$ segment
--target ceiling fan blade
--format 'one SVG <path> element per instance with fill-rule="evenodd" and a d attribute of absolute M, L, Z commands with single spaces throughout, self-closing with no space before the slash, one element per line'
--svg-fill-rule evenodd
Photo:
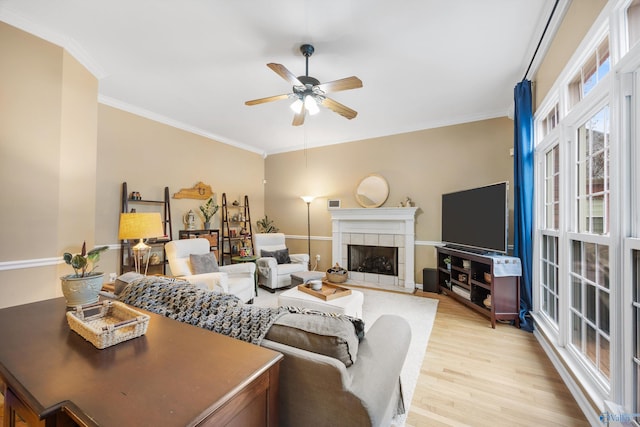
<path fill-rule="evenodd" d="M 345 78 L 320 84 L 320 85 L 315 86 L 319 89 L 326 93 L 360 88 L 364 85 L 358 77 L 353 76 Z"/>
<path fill-rule="evenodd" d="M 357 116 L 357 112 L 346 106 L 336 101 L 329 98 L 325 98 L 321 103 L 326 107 L 348 119 L 352 119 Z"/>
<path fill-rule="evenodd" d="M 267 66 L 292 85 L 295 86 L 304 86 L 300 80 L 284 66 L 280 64 L 274 63 L 268 63 Z"/>
<path fill-rule="evenodd" d="M 295 126 L 299 126 L 303 124 L 304 123 L 305 115 L 305 109 L 304 107 L 300 109 L 300 112 L 296 113 L 293 120 L 292 125 Z"/>
<path fill-rule="evenodd" d="M 281 94 L 283 95 L 279 95 L 268 97 L 246 101 L 245 104 L 249 106 L 261 104 L 263 103 L 275 101 L 283 99 L 287 99 L 289 96 L 289 94 Z"/>

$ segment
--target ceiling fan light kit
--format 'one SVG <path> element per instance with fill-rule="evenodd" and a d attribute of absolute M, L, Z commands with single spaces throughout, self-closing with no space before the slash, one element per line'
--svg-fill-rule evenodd
<path fill-rule="evenodd" d="M 358 78 L 353 76 L 321 84 L 318 79 L 308 75 L 308 65 L 309 57 L 314 53 L 314 47 L 309 44 L 304 44 L 299 48 L 305 58 L 306 66 L 305 75 L 297 77 L 281 64 L 271 63 L 266 65 L 292 85 L 292 93 L 279 95 L 247 101 L 244 104 L 250 106 L 290 98 L 295 100 L 290 106 L 294 113 L 293 126 L 303 125 L 305 114 L 314 115 L 319 112 L 318 103 L 348 119 L 352 119 L 357 116 L 357 112 L 326 96 L 326 93 L 354 89 L 362 87 L 362 81 Z"/>

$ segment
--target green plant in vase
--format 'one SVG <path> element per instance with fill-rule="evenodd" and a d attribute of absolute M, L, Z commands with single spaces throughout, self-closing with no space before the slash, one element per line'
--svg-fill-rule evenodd
<path fill-rule="evenodd" d="M 210 229 L 211 224 L 211 220 L 215 214 L 219 210 L 219 206 L 214 202 L 213 198 L 209 198 L 205 204 L 200 206 L 199 208 L 204 218 L 204 227 L 206 230 Z"/>
<path fill-rule="evenodd" d="M 75 273 L 60 277 L 63 294 L 67 301 L 67 306 L 73 306 L 93 303 L 98 301 L 99 292 L 102 288 L 104 272 L 94 272 L 102 252 L 108 249 L 108 246 L 97 247 L 87 252 L 86 247 L 86 242 L 83 242 L 82 248 L 80 253 L 73 254 L 68 252 L 63 254 L 63 258 L 66 264 L 71 265 Z"/>
<path fill-rule="evenodd" d="M 279 230 L 274 224 L 272 220 L 268 219 L 268 218 L 267 214 L 263 219 L 258 220 L 256 223 L 258 230 L 258 232 L 263 233 L 277 233 Z"/>
<path fill-rule="evenodd" d="M 449 257 L 447 257 L 443 259 L 443 261 L 446 265 L 449 270 L 451 269 L 451 258 Z"/>

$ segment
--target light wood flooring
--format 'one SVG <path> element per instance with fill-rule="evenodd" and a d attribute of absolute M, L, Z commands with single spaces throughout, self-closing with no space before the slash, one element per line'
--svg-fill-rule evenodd
<path fill-rule="evenodd" d="M 418 296 L 424 296 L 439 299 L 437 314 L 406 423 L 406 427 L 469 426 L 589 426 L 588 422 L 533 335 L 506 324 L 498 324 L 495 330 L 491 328 L 488 319 L 447 297 L 430 293 L 417 292 Z M 2 425 L 2 399 L 0 399 L 0 425 Z"/>
<path fill-rule="evenodd" d="M 407 427 L 438 426 L 585 426 L 589 424 L 572 396 L 533 335 L 506 324 L 498 324 L 493 330 L 488 319 L 447 296 L 418 292 L 422 295 L 439 300 L 437 314 L 406 423 Z"/>

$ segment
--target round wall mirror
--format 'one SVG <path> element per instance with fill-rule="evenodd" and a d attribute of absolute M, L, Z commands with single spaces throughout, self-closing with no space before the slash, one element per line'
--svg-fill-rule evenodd
<path fill-rule="evenodd" d="M 377 174 L 370 174 L 361 180 L 357 187 L 355 196 L 357 201 L 362 207 L 369 208 L 373 208 L 381 206 L 387 199 L 389 192 L 389 187 L 385 178 Z"/>

